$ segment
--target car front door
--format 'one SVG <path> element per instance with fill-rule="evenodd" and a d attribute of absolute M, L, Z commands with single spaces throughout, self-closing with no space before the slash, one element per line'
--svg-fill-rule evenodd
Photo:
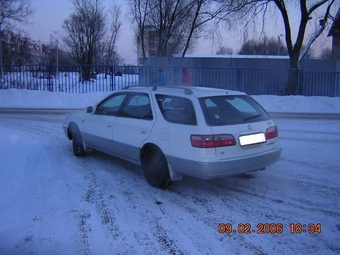
<path fill-rule="evenodd" d="M 115 122 L 114 127 L 113 137 L 114 143 L 114 152 L 119 156 L 134 162 L 139 162 L 139 149 L 141 145 L 149 136 L 152 128 L 155 122 L 155 119 L 153 114 L 149 96 L 147 93 L 131 93 L 127 98 L 121 111 Z"/>
<path fill-rule="evenodd" d="M 126 93 L 118 93 L 112 95 L 108 97 L 98 104 L 93 113 L 89 113 L 84 122 L 83 136 L 85 141 L 89 147 L 111 154 L 115 153 L 114 152 L 112 139 L 114 126 L 119 111 L 127 95 Z"/>

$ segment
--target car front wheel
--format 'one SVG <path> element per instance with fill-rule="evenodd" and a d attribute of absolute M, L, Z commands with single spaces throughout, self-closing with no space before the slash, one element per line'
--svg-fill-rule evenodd
<path fill-rule="evenodd" d="M 143 153 L 142 162 L 142 166 L 144 175 L 146 179 L 150 185 L 156 188 L 164 188 L 172 184 L 172 181 L 171 181 L 167 162 L 165 157 L 161 150 L 155 147 L 150 147 Z"/>
<path fill-rule="evenodd" d="M 84 150 L 82 138 L 80 133 L 78 132 L 74 132 L 73 131 L 72 136 L 73 152 L 75 156 L 83 156 L 85 154 L 85 150 Z"/>

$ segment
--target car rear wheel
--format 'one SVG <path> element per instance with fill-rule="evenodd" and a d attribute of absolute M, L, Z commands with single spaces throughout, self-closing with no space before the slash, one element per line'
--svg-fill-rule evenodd
<path fill-rule="evenodd" d="M 160 149 L 155 147 L 150 147 L 143 153 L 142 162 L 142 166 L 144 175 L 149 184 L 154 187 L 159 188 L 164 188 L 172 184 L 170 177 L 168 166 L 166 159 L 164 155 Z"/>
<path fill-rule="evenodd" d="M 72 140 L 73 148 L 73 152 L 75 156 L 82 156 L 86 153 L 85 152 L 81 135 L 79 132 L 74 131 L 72 134 Z"/>

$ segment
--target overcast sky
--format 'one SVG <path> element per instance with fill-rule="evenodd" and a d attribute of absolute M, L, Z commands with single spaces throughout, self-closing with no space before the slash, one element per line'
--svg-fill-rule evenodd
<path fill-rule="evenodd" d="M 73 12 L 73 6 L 70 0 L 31 0 L 31 5 L 35 12 L 30 19 L 31 24 L 28 24 L 22 27 L 32 39 L 37 41 L 39 40 L 45 43 L 49 43 L 50 39 L 50 35 L 60 36 L 63 33 L 62 26 L 63 21 Z M 127 0 L 102 0 L 105 7 L 109 7 L 114 2 L 121 5 L 122 11 L 122 25 L 117 44 L 118 53 L 123 57 L 126 64 L 136 64 L 137 60 L 136 47 L 133 38 L 133 32 L 129 20 L 127 19 L 128 13 Z M 215 54 L 219 46 L 220 45 L 233 48 L 235 52 L 239 50 L 242 43 L 241 31 L 234 31 L 232 32 L 222 29 L 222 36 L 221 41 L 217 40 L 214 41 L 201 39 L 197 45 L 194 53 L 211 55 Z M 268 25 L 275 27 L 274 28 L 272 36 L 276 37 L 280 34 L 284 34 L 280 17 L 277 21 Z M 316 49 L 328 44 L 330 47 L 330 40 L 324 33 L 319 41 L 314 44 Z M 256 35 L 261 30 L 259 26 L 259 31 L 252 31 Z"/>

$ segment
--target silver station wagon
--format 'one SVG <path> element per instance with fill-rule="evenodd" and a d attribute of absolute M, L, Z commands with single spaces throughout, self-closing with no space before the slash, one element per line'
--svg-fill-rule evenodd
<path fill-rule="evenodd" d="M 97 150 L 129 161 L 141 165 L 146 179 L 150 185 L 159 188 L 163 188 L 175 181 L 181 180 L 182 176 L 191 176 L 205 179 L 226 177 L 264 169 L 278 160 L 282 149 L 278 139 L 278 129 L 274 122 L 264 109 L 251 97 L 244 93 L 237 91 L 198 87 L 164 86 L 144 87 L 129 87 L 111 94 L 96 105 L 88 107 L 85 111 L 76 113 L 68 117 L 63 126 L 65 134 L 73 143 L 73 154 L 81 157 L 86 151 Z"/>

